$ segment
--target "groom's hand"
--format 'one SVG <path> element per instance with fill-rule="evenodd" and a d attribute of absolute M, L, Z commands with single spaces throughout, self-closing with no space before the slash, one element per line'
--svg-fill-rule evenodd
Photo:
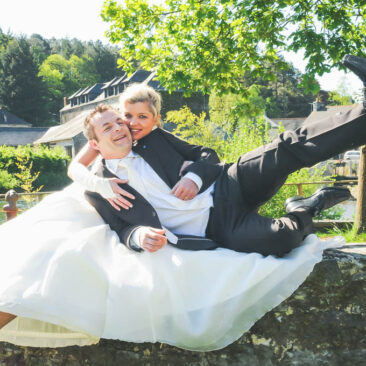
<path fill-rule="evenodd" d="M 184 177 L 183 176 L 176 184 L 173 188 L 171 192 L 171 193 L 182 200 L 191 200 L 198 194 L 199 190 L 199 189 L 194 181 L 188 178 Z"/>
<path fill-rule="evenodd" d="M 109 182 L 113 191 L 116 195 L 115 197 L 109 198 L 108 199 L 109 203 L 117 210 L 120 211 L 120 206 L 124 209 L 128 209 L 132 207 L 134 206 L 131 202 L 124 198 L 125 197 L 130 198 L 128 199 L 134 200 L 135 198 L 132 194 L 121 188 L 118 184 L 124 184 L 128 182 L 128 180 L 115 178 L 110 178 Z"/>
<path fill-rule="evenodd" d="M 149 252 L 154 252 L 160 249 L 166 245 L 167 243 L 167 239 L 165 235 L 165 230 L 163 229 L 154 228 L 150 227 L 145 227 L 138 229 L 140 230 L 139 234 L 140 244 L 141 248 Z"/>

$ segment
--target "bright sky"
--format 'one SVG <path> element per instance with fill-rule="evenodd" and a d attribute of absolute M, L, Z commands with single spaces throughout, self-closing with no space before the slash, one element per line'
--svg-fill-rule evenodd
<path fill-rule="evenodd" d="M 0 27 L 4 33 L 9 30 L 16 35 L 23 34 L 28 36 L 35 32 L 46 38 L 61 38 L 65 37 L 72 38 L 77 38 L 84 41 L 91 40 L 100 40 L 104 43 L 108 43 L 108 39 L 103 35 L 108 28 L 108 24 L 103 22 L 99 15 L 104 0 L 0 0 Z M 362 85 L 358 78 L 351 74 L 335 70 L 318 79 L 323 89 L 330 90 L 334 90 L 338 88 L 340 84 L 345 85 L 349 94 L 353 94 L 361 89 Z M 302 55 L 299 53 L 295 55 L 285 54 L 286 60 L 291 61 L 300 71 L 304 71 L 305 65 Z"/>

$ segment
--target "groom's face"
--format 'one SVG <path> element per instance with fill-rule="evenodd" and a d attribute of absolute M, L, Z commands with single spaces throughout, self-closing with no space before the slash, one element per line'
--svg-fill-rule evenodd
<path fill-rule="evenodd" d="M 99 151 L 102 156 L 106 159 L 122 158 L 130 152 L 132 145 L 132 138 L 129 129 L 123 121 L 120 114 L 113 110 L 107 110 L 94 116 L 90 123 L 92 124 L 96 138 L 89 141 L 91 147 Z"/>

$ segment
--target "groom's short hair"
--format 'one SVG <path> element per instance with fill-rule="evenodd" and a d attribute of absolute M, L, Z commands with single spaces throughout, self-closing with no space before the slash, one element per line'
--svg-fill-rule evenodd
<path fill-rule="evenodd" d="M 98 105 L 89 115 L 88 114 L 84 121 L 84 132 L 83 130 L 84 136 L 89 140 L 93 140 L 94 138 L 97 142 L 99 140 L 98 139 L 95 133 L 94 127 L 91 122 L 97 114 L 100 114 L 107 111 L 111 110 L 116 112 L 119 113 L 119 111 L 111 106 L 102 104 Z"/>

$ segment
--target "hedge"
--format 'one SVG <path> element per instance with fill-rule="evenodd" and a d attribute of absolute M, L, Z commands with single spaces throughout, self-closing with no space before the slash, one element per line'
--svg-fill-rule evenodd
<path fill-rule="evenodd" d="M 25 159 L 28 167 L 32 161 L 32 168 L 31 172 L 34 174 L 40 172 L 39 176 L 34 183 L 34 187 L 37 188 L 43 185 L 42 191 L 48 191 L 61 189 L 71 182 L 67 175 L 67 166 L 70 159 L 62 147 L 56 147 L 52 148 L 42 145 L 34 147 L 28 146 L 18 146 L 17 148 L 5 145 L 0 147 L 0 193 L 4 193 L 10 189 L 14 189 L 20 192 L 19 181 L 15 174 L 20 172 L 17 164 L 20 159 Z"/>

